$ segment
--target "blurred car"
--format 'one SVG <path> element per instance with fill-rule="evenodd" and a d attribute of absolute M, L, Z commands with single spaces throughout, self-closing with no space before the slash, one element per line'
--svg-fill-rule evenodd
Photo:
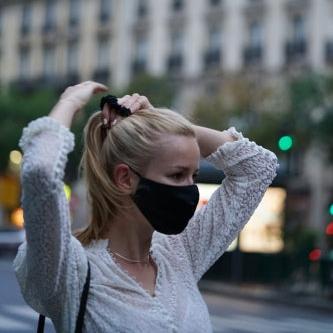
<path fill-rule="evenodd" d="M 1 254 L 8 251 L 9 250 L 17 250 L 18 246 L 26 239 L 25 229 L 19 229 L 7 228 L 4 228 L 0 229 L 0 254 Z"/>

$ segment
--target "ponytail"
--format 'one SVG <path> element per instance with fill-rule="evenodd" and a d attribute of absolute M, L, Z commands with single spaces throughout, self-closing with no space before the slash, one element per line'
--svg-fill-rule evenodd
<path fill-rule="evenodd" d="M 113 219 L 120 211 L 129 208 L 125 204 L 123 198 L 126 194 L 122 193 L 115 185 L 113 179 L 113 171 L 118 163 L 125 163 L 134 170 L 143 173 L 151 160 L 159 151 L 159 140 L 162 134 L 169 134 L 189 136 L 195 137 L 195 133 L 190 122 L 179 114 L 167 109 L 150 109 L 148 110 L 140 110 L 126 118 L 122 118 L 107 131 L 102 124 L 102 112 L 98 111 L 91 115 L 84 129 L 84 149 L 80 164 L 88 191 L 88 202 L 91 208 L 91 218 L 87 227 L 74 233 L 78 240 L 84 245 L 89 244 L 91 240 L 103 238 L 108 232 Z"/>

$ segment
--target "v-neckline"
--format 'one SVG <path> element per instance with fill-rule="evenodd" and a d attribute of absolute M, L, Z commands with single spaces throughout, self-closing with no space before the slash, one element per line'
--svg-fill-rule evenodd
<path fill-rule="evenodd" d="M 118 270 L 130 280 L 132 284 L 133 284 L 140 290 L 148 297 L 154 301 L 157 297 L 159 293 L 159 284 L 161 272 L 161 268 L 157 259 L 156 254 L 153 248 L 153 241 L 151 246 L 150 255 L 156 268 L 156 275 L 155 280 L 154 295 L 153 295 L 146 289 L 143 286 L 135 277 L 124 268 L 115 260 L 115 256 L 108 250 L 108 247 L 109 239 L 100 239 L 99 242 L 101 242 L 102 247 L 107 253 L 110 259 Z"/>

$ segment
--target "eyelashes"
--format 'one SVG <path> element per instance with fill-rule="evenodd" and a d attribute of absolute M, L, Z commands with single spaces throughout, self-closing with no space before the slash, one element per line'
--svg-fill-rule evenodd
<path fill-rule="evenodd" d="M 170 175 L 169 177 L 174 178 L 172 179 L 180 180 L 186 177 L 186 175 L 181 173 L 177 173 L 177 174 Z M 196 173 L 192 175 L 193 180 L 196 180 L 199 174 L 200 173 Z"/>

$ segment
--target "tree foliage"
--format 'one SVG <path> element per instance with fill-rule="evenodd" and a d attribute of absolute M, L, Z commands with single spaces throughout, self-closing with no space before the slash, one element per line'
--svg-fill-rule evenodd
<path fill-rule="evenodd" d="M 18 144 L 24 127 L 31 121 L 42 116 L 47 116 L 59 97 L 59 91 L 50 89 L 48 90 L 38 90 L 27 93 L 11 90 L 0 93 L 0 113 L 1 117 L 0 128 L 0 173 L 4 173 L 7 170 L 9 154 L 11 150 L 19 150 Z M 173 90 L 168 80 L 164 78 L 158 78 L 145 75 L 138 77 L 122 92 L 111 91 L 110 93 L 120 97 L 128 93 L 132 95 L 135 91 L 140 94 L 145 95 L 150 99 L 153 105 L 164 106 L 169 106 L 172 101 L 173 95 Z M 91 114 L 99 109 L 99 101 L 102 95 L 98 95 L 91 100 L 85 108 L 76 114 L 71 129 L 75 136 L 75 146 L 74 151 L 70 154 L 66 168 L 66 176 L 65 181 L 70 182 L 77 178 L 77 174 L 79 161 L 81 157 L 83 145 L 83 128 Z"/>
<path fill-rule="evenodd" d="M 14 91 L 3 93 L 0 94 L 0 113 L 1 117 L 0 128 L 0 149 L 1 153 L 0 157 L 0 172 L 4 172 L 7 167 L 10 150 L 19 149 L 18 145 L 19 139 L 22 133 L 22 129 L 27 125 L 29 121 L 41 116 L 46 115 L 57 98 L 53 92 L 48 90 L 49 91 L 41 91 L 30 94 L 24 94 Z"/>
<path fill-rule="evenodd" d="M 154 106 L 163 107 L 170 107 L 173 100 L 175 94 L 175 90 L 173 84 L 168 79 L 164 77 L 160 77 L 152 76 L 147 74 L 143 74 L 136 77 L 134 79 L 128 86 L 128 87 L 118 94 L 119 96 L 128 94 L 132 94 L 136 92 L 142 95 L 147 96 L 150 101 Z"/>
<path fill-rule="evenodd" d="M 300 152 L 304 152 L 310 144 L 319 143 L 326 148 L 333 162 L 333 142 L 332 138 L 333 128 L 333 78 L 312 73 L 296 77 L 284 78 L 278 83 L 271 84 L 237 76 L 226 80 L 221 91 L 214 98 L 200 98 L 193 113 L 194 120 L 200 125 L 222 130 L 229 126 L 233 126 L 258 143 L 276 152 L 278 151 L 277 145 L 278 139 L 283 133 L 288 133 L 294 136 L 295 142 L 294 149 Z"/>

